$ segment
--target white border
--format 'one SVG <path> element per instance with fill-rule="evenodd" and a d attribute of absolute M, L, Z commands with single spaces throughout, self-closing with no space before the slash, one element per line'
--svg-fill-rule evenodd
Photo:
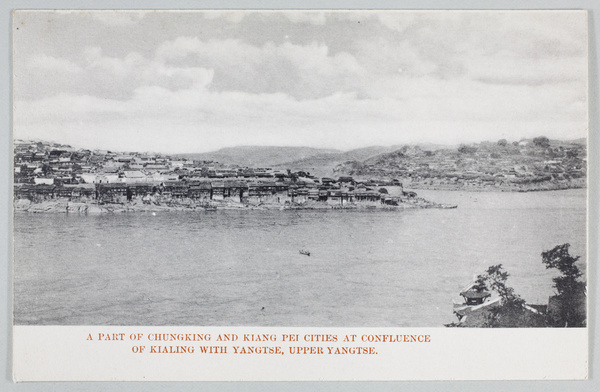
<path fill-rule="evenodd" d="M 421 8 L 444 9 L 457 8 L 470 9 L 588 9 L 592 10 L 590 17 L 590 130 L 589 146 L 590 166 L 589 179 L 599 178 L 598 167 L 598 136 L 595 131 L 598 120 L 598 105 L 597 40 L 599 29 L 597 19 L 598 5 L 592 1 L 497 1 L 484 7 L 478 1 L 414 1 L 396 2 L 392 1 L 348 2 L 265 2 L 255 3 L 235 1 L 237 2 L 219 2 L 217 8 L 396 8 L 417 9 Z M 3 3 L 6 12 L 2 22 L 5 32 L 10 33 L 10 8 L 17 8 L 140 8 L 144 9 L 163 8 L 215 8 L 215 2 L 172 1 L 167 3 L 160 1 L 131 1 L 126 5 L 119 1 L 90 2 L 85 4 L 75 1 L 33 1 L 22 4 L 17 1 L 7 1 Z M 590 304 L 589 320 L 591 328 L 590 345 L 591 373 L 592 381 L 580 383 L 510 383 L 510 389 L 545 390 L 551 389 L 588 390 L 600 390 L 595 378 L 596 364 L 594 360 L 598 355 L 597 338 L 597 301 Z M 10 382 L 10 357 L 8 347 L 10 336 L 11 315 L 9 298 L 11 293 L 10 284 L 7 285 L 5 301 L 0 301 L 6 320 L 3 324 L 6 340 L 2 340 L 0 349 L 8 355 L 3 356 L 6 371 L 5 376 L 4 391 L 17 387 Z M 598 238 L 598 182 L 591 182 L 590 186 L 589 239 Z M 597 285 L 598 279 L 596 263 L 598 252 L 598 243 L 590 241 L 589 257 L 590 275 L 590 285 L 589 296 L 592 300 L 597 297 Z M 444 389 L 449 386 L 464 391 L 485 389 L 490 390 L 504 389 L 501 383 L 463 383 L 444 384 Z M 7 224 L 5 257 L 7 258 L 6 270 L 10 282 L 11 226 Z M 6 132 L 6 137 L 2 139 L 5 155 L 4 164 L 10 167 L 12 152 L 10 145 L 10 132 Z M 437 383 L 401 384 L 401 385 L 420 390 L 439 390 L 441 385 Z M 6 217 L 5 222 L 10 222 L 11 195 L 7 192 L 2 194 L 6 208 L 1 211 Z M 111 389 L 135 390 L 149 387 L 136 384 L 110 384 Z M 4 63 L 7 70 L 2 80 L 4 91 L 10 91 L 10 59 Z M 69 384 L 67 390 L 98 389 L 102 384 Z M 7 102 L 3 116 L 7 129 L 9 129 L 10 107 L 8 93 L 4 98 Z M 318 387 L 328 389 L 348 389 L 348 384 L 325 384 Z M 9 189 L 11 181 L 8 170 L 3 170 L 1 175 L 5 185 L 4 189 Z M 49 389 L 39 384 L 28 384 L 18 386 L 26 390 Z M 380 389 L 391 388 L 399 384 L 369 384 L 369 389 L 376 385 Z M 302 389 L 302 384 L 286 384 L 284 390 Z M 9 53 L 10 34 L 6 34 L 5 43 L 5 53 Z M 221 390 L 229 389 L 228 384 L 208 384 Z M 246 388 L 261 388 L 261 384 L 237 384 Z M 164 384 L 154 384 L 155 390 L 164 390 Z M 303 384 L 314 390 L 315 384 Z M 267 384 L 272 388 L 283 384 Z M 168 384 L 173 387 L 186 384 Z"/>
<path fill-rule="evenodd" d="M 581 380 L 587 378 L 587 328 L 566 329 L 536 328 L 518 329 L 448 328 L 315 328 L 213 327 L 115 327 L 15 326 L 14 331 L 14 377 L 16 381 L 108 381 L 112 380 L 135 381 L 355 381 L 403 380 L 408 381 L 437 380 Z M 147 339 L 157 334 L 193 335 L 210 336 L 211 341 L 159 341 Z M 240 354 L 241 347 L 281 348 L 281 354 Z M 199 346 L 224 348 L 212 354 L 201 354 Z M 244 342 L 245 337 L 251 339 L 265 335 L 274 336 L 274 340 Z M 361 347 L 360 354 L 341 353 L 343 348 Z M 235 341 L 216 341 L 220 335 L 235 336 Z M 371 342 L 377 337 L 389 339 L 387 343 Z M 306 354 L 297 354 L 297 347 L 307 348 Z"/>

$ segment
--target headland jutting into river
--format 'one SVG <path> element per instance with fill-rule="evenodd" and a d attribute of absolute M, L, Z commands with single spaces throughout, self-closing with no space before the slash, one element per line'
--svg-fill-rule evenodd
<path fill-rule="evenodd" d="M 418 197 L 416 193 L 403 191 L 401 184 L 389 186 L 375 191 L 365 187 L 355 188 L 351 186 L 339 187 L 318 187 L 314 185 L 268 181 L 187 181 L 183 180 L 157 183 L 129 184 L 125 183 L 94 184 L 81 186 L 23 185 L 15 188 L 15 211 L 31 212 L 95 214 L 146 211 L 212 211 L 218 209 L 278 209 L 282 210 L 329 209 L 395 209 L 418 208 L 453 208 L 457 206 L 434 203 Z"/>
<path fill-rule="evenodd" d="M 15 140 L 14 179 L 15 210 L 35 212 L 97 213 L 139 211 L 239 209 L 313 209 L 336 208 L 342 209 L 379 208 L 393 209 L 416 208 L 450 208 L 454 206 L 433 203 L 418 197 L 414 191 L 405 191 L 403 183 L 412 189 L 427 189 L 481 191 L 533 191 L 581 188 L 586 186 L 585 142 L 557 142 L 541 137 L 531 141 L 482 143 L 450 149 L 426 150 L 418 146 L 407 146 L 360 160 L 347 160 L 331 166 L 342 157 L 331 153 L 318 155 L 299 161 L 265 167 L 252 167 L 187 157 L 133 152 L 123 153 L 97 150 L 75 149 L 65 144 Z M 328 167 L 329 176 L 317 177 L 307 170 L 322 172 Z M 343 157 L 360 156 L 347 151 Z"/>

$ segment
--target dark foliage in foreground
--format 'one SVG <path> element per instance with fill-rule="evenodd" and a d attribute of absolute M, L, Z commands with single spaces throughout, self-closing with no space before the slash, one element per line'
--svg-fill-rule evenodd
<path fill-rule="evenodd" d="M 500 305 L 492 307 L 480 316 L 481 327 L 498 327 L 502 328 L 521 327 L 546 327 L 546 321 L 544 316 L 530 311 L 525 307 L 525 302 L 519 295 L 515 293 L 514 289 L 506 284 L 509 274 L 503 270 L 502 264 L 490 266 L 484 275 L 478 275 L 477 284 L 497 293 L 501 297 Z"/>
<path fill-rule="evenodd" d="M 552 326 L 559 327 L 584 327 L 586 323 L 586 287 L 585 282 L 578 280 L 583 275 L 576 264 L 580 256 L 573 257 L 569 253 L 570 244 L 566 243 L 567 244 L 559 245 L 548 251 L 542 253 L 542 259 L 547 268 L 557 269 L 562 275 L 553 278 L 554 286 L 557 294 L 550 298 L 548 313 L 549 321 Z"/>
<path fill-rule="evenodd" d="M 583 275 L 576 264 L 580 257 L 569 255 L 570 244 L 566 243 L 555 247 L 542 253 L 542 261 L 545 266 L 559 271 L 560 275 L 553 278 L 556 295 L 550 297 L 546 312 L 541 312 L 527 305 L 523 299 L 507 284 L 508 272 L 504 271 L 502 264 L 490 266 L 484 274 L 479 275 L 475 283 L 479 289 L 497 293 L 500 298 L 499 305 L 491 306 L 480 312 L 469 315 L 468 324 L 454 323 L 447 325 L 453 327 L 461 327 L 465 326 L 474 327 L 501 328 L 524 327 L 584 327 L 586 323 L 586 284 L 579 279 Z"/>

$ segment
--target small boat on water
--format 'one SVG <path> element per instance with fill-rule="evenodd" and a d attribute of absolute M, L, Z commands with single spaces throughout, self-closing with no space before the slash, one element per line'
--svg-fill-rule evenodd
<path fill-rule="evenodd" d="M 298 252 L 302 255 L 310 256 L 310 252 L 305 250 L 301 250 Z"/>

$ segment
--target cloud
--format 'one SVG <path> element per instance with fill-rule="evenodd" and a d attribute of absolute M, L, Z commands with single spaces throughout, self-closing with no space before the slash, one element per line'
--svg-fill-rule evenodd
<path fill-rule="evenodd" d="M 566 79 L 585 78 L 586 70 L 582 65 L 586 64 L 587 48 L 585 14 L 574 12 L 524 12 L 508 11 L 486 12 L 477 11 L 459 12 L 455 11 L 431 12 L 386 12 L 376 14 L 382 24 L 394 32 L 379 35 L 377 45 L 371 45 L 370 40 L 359 41 L 359 47 L 369 54 L 368 58 L 383 60 L 383 65 L 401 62 L 398 57 L 408 58 L 410 66 L 401 68 L 408 70 L 426 69 L 420 74 L 433 73 L 442 79 L 461 77 L 470 74 L 474 79 L 510 83 L 510 78 L 516 83 L 527 83 L 562 82 Z M 378 56 L 371 47 L 380 47 L 382 55 Z M 523 73 L 521 80 L 511 74 Z"/>
<path fill-rule="evenodd" d="M 67 142 L 94 145 L 126 150 L 204 151 L 234 144 L 305 145 L 350 148 L 368 144 L 390 144 L 414 141 L 463 141 L 531 136 L 582 136 L 587 126 L 587 62 L 584 30 L 578 16 L 547 14 L 475 13 L 331 12 L 290 13 L 272 12 L 245 21 L 246 12 L 201 13 L 209 19 L 229 18 L 232 25 L 222 24 L 210 34 L 202 33 L 208 24 L 187 28 L 155 41 L 135 32 L 152 42 L 145 51 L 128 51 L 119 46 L 103 45 L 97 40 L 83 40 L 86 44 L 73 51 L 46 50 L 33 53 L 21 52 L 15 72 L 15 136 L 43 137 L 45 133 L 60 135 Z M 272 34 L 273 19 L 293 37 L 285 40 L 280 30 Z M 108 34 L 111 39 L 123 38 L 107 27 L 97 34 Z M 360 30 L 355 27 L 357 18 L 364 22 Z"/>
<path fill-rule="evenodd" d="M 377 13 L 373 16 L 378 19 L 381 24 L 390 29 L 400 33 L 404 32 L 415 24 L 419 20 L 419 16 L 423 15 L 412 12 L 408 12 L 388 11 L 384 12 Z"/>
<path fill-rule="evenodd" d="M 494 84 L 531 85 L 552 84 L 579 81 L 583 81 L 587 72 L 587 63 L 581 58 L 575 58 L 569 57 L 534 59 L 517 56 L 509 52 L 502 52 L 492 56 L 474 58 L 466 63 L 467 71 L 471 78 L 487 83 Z"/>
<path fill-rule="evenodd" d="M 93 19 L 111 27 L 129 26 L 133 25 L 137 23 L 144 18 L 146 12 L 140 11 L 118 10 L 97 10 L 90 13 Z"/>
<path fill-rule="evenodd" d="M 328 95 L 338 91 L 346 91 L 358 86 L 359 78 L 364 71 L 353 56 L 345 52 L 331 54 L 326 44 L 313 42 L 305 45 L 299 45 L 286 42 L 279 44 L 268 42 L 259 47 L 234 39 L 203 41 L 196 37 L 180 37 L 174 40 L 163 43 L 157 50 L 157 59 L 167 64 L 197 64 L 215 71 L 212 87 L 221 91 L 244 91 L 254 93 L 266 93 L 283 92 L 299 98 L 311 98 Z"/>
<path fill-rule="evenodd" d="M 307 10 L 303 11 L 296 10 L 283 12 L 266 10 L 261 11 L 249 10 L 209 10 L 201 12 L 204 18 L 210 20 L 214 20 L 225 21 L 234 24 L 239 24 L 247 18 L 251 16 L 256 16 L 263 17 L 267 20 L 273 20 L 274 16 L 286 18 L 284 19 L 295 24 L 309 24 L 322 26 L 326 23 L 330 12 L 316 11 Z"/>
<path fill-rule="evenodd" d="M 105 55 L 101 47 L 85 47 L 74 60 L 43 55 L 31 57 L 24 67 L 23 73 L 31 77 L 19 81 L 17 91 L 20 97 L 49 96 L 61 93 L 85 94 L 91 92 L 101 97 L 129 98 L 136 87 L 147 85 L 156 85 L 172 89 L 179 89 L 191 85 L 201 88 L 209 87 L 219 91 L 244 91 L 255 94 L 282 92 L 300 98 L 312 98 L 326 96 L 339 91 L 354 91 L 359 88 L 365 72 L 354 56 L 346 52 L 330 53 L 328 46 L 323 43 L 312 42 L 303 46 L 286 42 L 279 44 L 268 42 L 259 47 L 234 39 L 203 41 L 196 37 L 180 37 L 160 44 L 152 56 L 146 57 L 134 51 L 121 58 Z"/>
<path fill-rule="evenodd" d="M 15 79 L 16 97 L 45 97 L 61 94 L 78 94 L 82 95 L 93 94 L 101 98 L 108 98 L 125 99 L 130 97 L 136 88 L 146 85 L 156 85 L 175 90 L 192 86 L 196 88 L 206 88 L 212 81 L 214 74 L 213 70 L 195 66 L 177 66 L 165 64 L 161 59 L 147 58 L 136 52 L 129 53 L 123 58 L 105 56 L 101 47 L 85 47 L 78 57 L 78 62 L 62 58 L 57 58 L 43 54 L 32 56 L 18 75 L 24 75 Z"/>
<path fill-rule="evenodd" d="M 240 23 L 248 15 L 249 11 L 245 11 L 237 10 L 231 11 L 211 10 L 203 11 L 202 14 L 206 19 L 213 20 L 223 20 L 235 24 Z"/>
<path fill-rule="evenodd" d="M 448 81 L 440 83 L 437 79 L 431 77 L 416 79 L 397 79 L 394 87 L 404 92 L 398 96 L 373 99 L 361 99 L 354 93 L 337 93 L 314 99 L 298 99 L 283 93 L 258 94 L 236 91 L 220 92 L 194 88 L 174 90 L 157 86 L 138 87 L 131 98 L 126 100 L 102 99 L 90 96 L 62 95 L 35 101 L 17 101 L 15 112 L 15 137 L 42 137 L 44 132 L 57 133 L 68 141 L 87 140 L 82 134 L 89 134 L 100 147 L 126 150 L 158 150 L 166 152 L 206 151 L 234 144 L 299 145 L 352 148 L 367 144 L 389 144 L 422 141 L 441 142 L 483 140 L 502 136 L 515 139 L 542 134 L 552 137 L 578 137 L 586 132 L 586 104 L 578 95 L 579 88 L 566 89 L 556 85 L 534 86 L 489 85 L 472 81 Z"/>
<path fill-rule="evenodd" d="M 30 63 L 30 67 L 39 71 L 40 72 L 58 72 L 75 73 L 79 73 L 83 71 L 83 69 L 75 63 L 67 59 L 59 58 L 51 56 L 44 54 L 37 54 L 32 57 Z"/>
<path fill-rule="evenodd" d="M 286 12 L 280 13 L 291 22 L 297 24 L 301 23 L 305 23 L 323 26 L 327 21 L 327 17 L 328 13 L 320 11 L 296 11 L 292 12 Z"/>
<path fill-rule="evenodd" d="M 109 56 L 100 46 L 87 46 L 76 56 L 64 57 L 40 54 L 39 58 L 30 60 L 31 79 L 19 81 L 17 93 L 27 97 L 48 96 L 62 92 L 84 93 L 91 90 L 102 97 L 127 98 L 139 86 L 155 84 L 176 90 L 190 84 L 219 91 L 243 91 L 256 94 L 282 92 L 300 99 L 323 97 L 339 92 L 352 92 L 366 99 L 398 94 L 385 85 L 394 85 L 399 73 L 404 77 L 436 77 L 442 81 L 465 77 L 490 84 L 534 85 L 585 80 L 586 73 L 585 31 L 577 21 L 580 14 L 567 14 L 566 20 L 577 27 L 569 27 L 561 13 L 500 12 L 496 13 L 460 12 L 408 12 L 396 11 L 374 12 L 254 12 L 212 11 L 198 14 L 214 19 L 236 16 L 236 21 L 248 15 L 261 15 L 252 22 L 263 26 L 276 15 L 297 23 L 348 22 L 360 17 L 375 29 L 363 35 L 345 25 L 347 35 L 356 37 L 349 46 L 338 47 L 328 28 L 306 42 L 265 40 L 261 43 L 240 38 L 231 38 L 224 32 L 217 38 L 204 38 L 200 35 L 184 35 L 165 41 L 158 41 L 151 52 L 145 53 L 145 57 L 135 52 L 117 56 L 113 47 Z M 49 58 L 48 64 L 44 65 L 43 55 Z M 377 31 L 377 25 L 389 30 Z M 113 16 L 100 12 L 101 17 Z"/>

